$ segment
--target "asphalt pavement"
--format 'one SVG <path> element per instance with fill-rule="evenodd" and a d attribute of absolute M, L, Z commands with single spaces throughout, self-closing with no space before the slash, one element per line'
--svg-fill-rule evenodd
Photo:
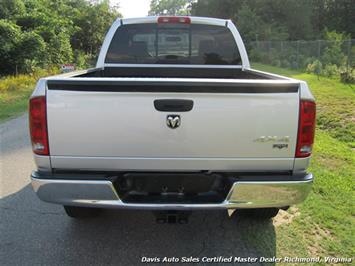
<path fill-rule="evenodd" d="M 225 258 L 234 257 L 246 258 L 251 257 L 272 257 L 276 255 L 275 247 L 276 243 L 274 226 L 270 221 L 260 222 L 238 217 L 229 218 L 226 211 L 194 211 L 187 225 L 172 224 L 157 224 L 152 213 L 147 211 L 127 210 L 104 210 L 102 217 L 86 220 L 74 220 L 66 216 L 62 206 L 55 205 L 42 202 L 37 198 L 30 184 L 30 173 L 35 167 L 32 156 L 28 133 L 28 118 L 26 114 L 20 117 L 0 124 L 0 265 L 141 265 L 143 260 L 163 260 L 165 256 L 173 261 L 180 260 L 185 256 L 187 261 L 191 257 L 197 259 L 202 263 L 203 258 L 212 258 L 221 256 Z"/>

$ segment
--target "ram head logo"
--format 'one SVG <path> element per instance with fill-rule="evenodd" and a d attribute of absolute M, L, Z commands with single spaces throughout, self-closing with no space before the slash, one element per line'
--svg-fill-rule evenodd
<path fill-rule="evenodd" d="M 168 115 L 166 120 L 167 126 L 173 129 L 174 129 L 180 126 L 181 122 L 180 115 Z"/>

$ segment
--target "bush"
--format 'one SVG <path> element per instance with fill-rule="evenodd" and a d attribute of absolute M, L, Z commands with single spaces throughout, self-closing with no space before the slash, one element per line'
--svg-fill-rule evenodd
<path fill-rule="evenodd" d="M 334 64 L 329 64 L 325 65 L 325 66 L 321 72 L 322 75 L 328 77 L 333 77 L 338 75 L 339 74 L 338 67 Z"/>
<path fill-rule="evenodd" d="M 60 68 L 52 66 L 45 70 L 36 68 L 31 74 L 21 74 L 14 76 L 8 76 L 1 79 L 0 86 L 0 93 L 5 93 L 13 91 L 22 91 L 27 90 L 31 91 L 33 90 L 33 86 L 34 84 L 39 78 L 52 75 L 59 73 L 59 69 Z"/>
<path fill-rule="evenodd" d="M 288 60 L 284 59 L 281 61 L 281 67 L 286 68 L 290 68 L 290 64 Z"/>
<path fill-rule="evenodd" d="M 250 59 L 256 62 L 260 62 L 262 57 L 262 52 L 257 49 L 258 48 L 254 48 L 250 50 L 249 55 Z"/>
<path fill-rule="evenodd" d="M 84 69 L 92 67 L 96 64 L 93 61 L 94 58 L 90 54 L 86 54 L 83 52 L 79 50 L 75 50 L 74 53 L 74 61 L 76 69 Z"/>
<path fill-rule="evenodd" d="M 341 82 L 345 83 L 349 83 L 354 84 L 355 82 L 355 69 L 349 69 L 351 70 L 340 71 L 340 78 Z"/>
<path fill-rule="evenodd" d="M 25 59 L 22 65 L 21 69 L 26 73 L 32 73 L 36 71 L 38 67 L 36 66 L 38 66 L 38 62 L 34 59 Z"/>
<path fill-rule="evenodd" d="M 307 65 L 306 72 L 308 73 L 312 73 L 317 75 L 321 74 L 322 68 L 322 64 L 319 60 L 315 60 L 314 62 L 313 60 L 313 63 Z"/>
<path fill-rule="evenodd" d="M 24 75 L 20 74 L 22 75 L 13 76 L 9 76 L 5 78 L 2 79 L 0 85 L 0 93 L 10 92 L 15 91 L 22 91 L 28 89 L 32 86 L 35 81 L 36 80 L 32 77 L 28 75 Z"/>
<path fill-rule="evenodd" d="M 272 61 L 272 65 L 278 67 L 282 66 L 281 65 L 281 61 L 278 59 L 276 59 Z"/>

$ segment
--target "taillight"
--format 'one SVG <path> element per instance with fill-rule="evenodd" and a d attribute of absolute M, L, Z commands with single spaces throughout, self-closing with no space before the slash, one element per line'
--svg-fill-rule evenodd
<path fill-rule="evenodd" d="M 189 17 L 177 16 L 161 16 L 160 18 L 159 16 L 157 22 L 160 23 L 174 23 L 189 24 L 191 23 L 191 19 Z"/>
<path fill-rule="evenodd" d="M 33 97 L 35 98 L 30 99 L 29 114 L 29 120 L 30 132 L 32 144 L 32 148 L 34 153 L 40 155 L 49 155 L 48 138 L 47 129 L 46 106 L 46 96 Z"/>
<path fill-rule="evenodd" d="M 300 104 L 299 123 L 297 143 L 296 150 L 296 157 L 299 158 L 310 156 L 312 151 L 312 146 L 314 141 L 316 116 L 316 104 L 312 101 L 305 101 L 301 100 Z"/>

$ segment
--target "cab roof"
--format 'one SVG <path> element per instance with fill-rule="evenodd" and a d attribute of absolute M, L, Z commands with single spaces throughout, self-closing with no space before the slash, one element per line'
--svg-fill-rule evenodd
<path fill-rule="evenodd" d="M 225 26 L 227 25 L 229 20 L 223 19 L 214 18 L 206 17 L 186 16 L 146 16 L 148 17 L 128 18 L 120 18 L 116 19 L 119 20 L 123 25 L 126 24 L 131 24 L 152 23 L 158 23 L 158 19 L 161 18 L 188 18 L 191 24 L 205 24 L 210 25 Z"/>

